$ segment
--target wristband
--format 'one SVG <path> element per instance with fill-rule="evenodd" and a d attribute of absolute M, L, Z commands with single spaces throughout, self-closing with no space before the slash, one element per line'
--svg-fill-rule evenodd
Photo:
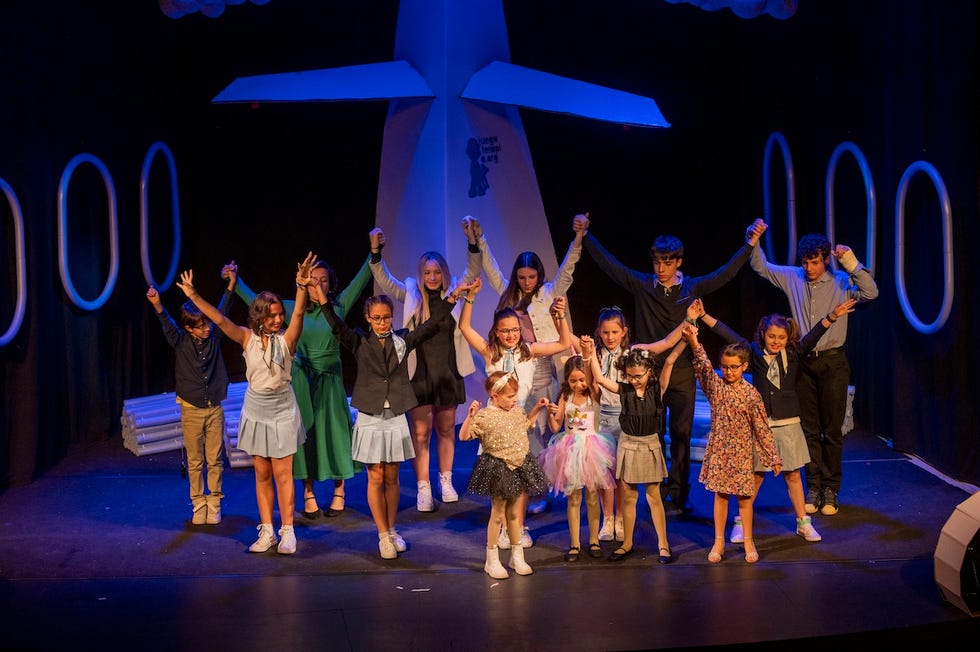
<path fill-rule="evenodd" d="M 686 316 L 685 321 L 693 326 L 697 326 L 697 320 Z"/>
<path fill-rule="evenodd" d="M 836 322 L 838 318 L 831 313 L 828 313 L 826 317 L 827 320 L 832 323 Z"/>

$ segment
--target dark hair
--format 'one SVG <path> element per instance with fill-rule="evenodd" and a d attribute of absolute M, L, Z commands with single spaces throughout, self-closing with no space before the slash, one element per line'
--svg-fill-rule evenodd
<path fill-rule="evenodd" d="M 804 260 L 819 256 L 826 262 L 829 258 L 831 254 L 831 245 L 826 236 L 819 234 L 809 234 L 802 237 L 798 243 L 797 255 L 800 262 Z"/>
<path fill-rule="evenodd" d="M 263 322 L 270 314 L 272 305 L 278 304 L 282 307 L 282 302 L 279 296 L 271 291 L 261 291 L 255 298 L 249 307 L 248 320 L 249 326 L 255 334 L 261 335 L 263 331 Z"/>
<path fill-rule="evenodd" d="M 393 303 L 390 297 L 384 294 L 379 294 L 367 298 L 364 303 L 364 315 L 366 316 L 370 314 L 370 309 L 376 305 L 385 305 L 394 313 Z"/>
<path fill-rule="evenodd" d="M 653 372 L 659 371 L 660 367 L 659 362 L 654 354 L 644 349 L 634 348 L 629 350 L 626 354 L 619 357 L 616 361 L 615 366 L 618 371 L 625 373 L 626 368 L 640 366 L 645 367 Z"/>
<path fill-rule="evenodd" d="M 750 355 L 750 350 L 748 346 L 745 342 L 735 342 L 724 345 L 719 356 L 731 356 L 738 357 L 742 364 L 748 363 Z"/>
<path fill-rule="evenodd" d="M 601 343 L 601 337 L 600 330 L 603 322 L 611 320 L 617 321 L 624 330 L 624 335 L 620 345 L 621 350 L 630 350 L 629 327 L 625 315 L 620 307 L 616 306 L 606 307 L 601 309 L 598 317 L 597 326 L 594 332 L 594 340 Z"/>
<path fill-rule="evenodd" d="M 546 281 L 544 266 L 537 254 L 530 251 L 525 251 L 517 256 L 513 266 L 506 291 L 502 294 L 497 307 L 498 311 L 508 306 L 518 310 L 525 311 L 531 299 L 538 291 Z M 532 292 L 525 297 L 517 280 L 518 270 L 523 268 L 530 268 L 536 270 L 538 276 L 536 285 Z"/>
<path fill-rule="evenodd" d="M 651 258 L 665 257 L 672 258 L 683 258 L 684 250 L 681 240 L 675 236 L 671 235 L 661 235 L 657 236 L 650 248 L 650 254 Z"/>
<path fill-rule="evenodd" d="M 571 372 L 576 370 L 585 373 L 587 363 L 581 355 L 573 355 L 565 361 L 563 369 L 563 379 L 559 389 L 559 396 L 563 397 L 567 400 L 571 395 L 572 391 L 568 383 L 568 378 Z"/>
<path fill-rule="evenodd" d="M 499 338 L 496 331 L 500 321 L 507 318 L 515 318 L 520 323 L 519 315 L 513 307 L 506 307 L 495 312 L 491 328 L 488 334 L 487 341 L 490 349 L 491 361 L 495 363 L 503 357 L 503 351 L 504 347 Z M 519 360 L 523 361 L 531 356 L 530 348 L 521 335 L 518 344 Z"/>
<path fill-rule="evenodd" d="M 327 274 L 327 280 L 329 287 L 326 297 L 329 303 L 335 303 L 336 299 L 340 292 L 339 283 L 339 279 L 334 269 L 327 263 L 319 259 L 312 267 L 310 271 L 320 268 L 325 270 Z M 312 301 L 307 301 L 306 312 L 314 311 L 314 306 Z"/>
<path fill-rule="evenodd" d="M 800 342 L 800 330 L 796 322 L 792 318 L 779 314 L 772 314 L 763 317 L 758 324 L 755 335 L 755 341 L 764 352 L 765 350 L 765 332 L 771 327 L 786 329 L 787 337 L 786 349 L 794 348 Z"/>
<path fill-rule="evenodd" d="M 179 318 L 181 325 L 186 328 L 193 328 L 203 326 L 208 320 L 192 301 L 188 300 L 181 306 Z"/>

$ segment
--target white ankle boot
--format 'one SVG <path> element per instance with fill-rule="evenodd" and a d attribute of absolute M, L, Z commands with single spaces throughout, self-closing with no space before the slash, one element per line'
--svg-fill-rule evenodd
<path fill-rule="evenodd" d="M 529 575 L 533 573 L 533 569 L 527 564 L 524 558 L 524 547 L 521 545 L 513 545 L 511 551 L 511 556 L 509 562 L 509 566 L 513 569 L 520 575 Z"/>
<path fill-rule="evenodd" d="M 495 579 L 506 579 L 510 576 L 507 571 L 499 560 L 499 551 L 497 546 L 486 548 L 486 561 L 484 569 L 489 576 Z"/>

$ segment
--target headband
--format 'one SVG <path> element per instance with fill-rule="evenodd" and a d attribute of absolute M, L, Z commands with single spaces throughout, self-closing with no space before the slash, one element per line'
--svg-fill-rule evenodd
<path fill-rule="evenodd" d="M 505 374 L 498 379 L 493 385 L 491 389 L 491 393 L 495 394 L 499 393 L 511 378 L 517 379 L 517 376 L 515 372 L 512 371 Z"/>

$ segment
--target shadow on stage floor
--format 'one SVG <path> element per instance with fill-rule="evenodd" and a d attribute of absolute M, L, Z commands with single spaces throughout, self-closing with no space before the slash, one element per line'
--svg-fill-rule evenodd
<path fill-rule="evenodd" d="M 980 621 L 944 600 L 934 581 L 933 556 L 940 532 L 955 507 L 969 497 L 968 490 L 949 484 L 874 436 L 857 430 L 846 437 L 841 513 L 813 518 L 824 541 L 810 544 L 794 534 L 794 521 L 782 480 L 767 478 L 756 504 L 756 541 L 762 559 L 756 565 L 745 564 L 740 546 L 728 544 L 722 564 L 709 564 L 705 558 L 712 540 L 711 497 L 695 482 L 692 513 L 667 519 L 674 563 L 658 565 L 656 540 L 646 507 L 641 502 L 635 554 L 619 564 L 583 556 L 574 564 L 562 561 L 568 542 L 564 500 L 552 498 L 550 511 L 527 518 L 535 543 L 526 553 L 535 574 L 495 582 L 482 572 L 488 503 L 463 492 L 476 450 L 472 442 L 458 444 L 454 478 L 462 499 L 424 514 L 415 511 L 412 465 L 404 464 L 398 527 L 410 546 L 396 561 L 382 561 L 365 499 L 363 473 L 348 483 L 348 508 L 337 518 L 296 519 L 298 552 L 291 556 L 247 553 L 257 522 L 251 468 L 226 468 L 224 520 L 217 526 L 191 526 L 186 482 L 179 473 L 180 451 L 136 457 L 115 440 L 75 453 L 29 486 L 13 488 L 0 495 L 0 597 L 2 601 L 4 649 L 161 649 L 499 650 L 622 650 L 715 647 L 756 649 L 791 643 L 795 649 L 844 643 L 978 640 Z M 323 504 L 330 500 L 330 482 L 317 486 Z M 607 556 L 615 544 L 602 543 Z"/>

